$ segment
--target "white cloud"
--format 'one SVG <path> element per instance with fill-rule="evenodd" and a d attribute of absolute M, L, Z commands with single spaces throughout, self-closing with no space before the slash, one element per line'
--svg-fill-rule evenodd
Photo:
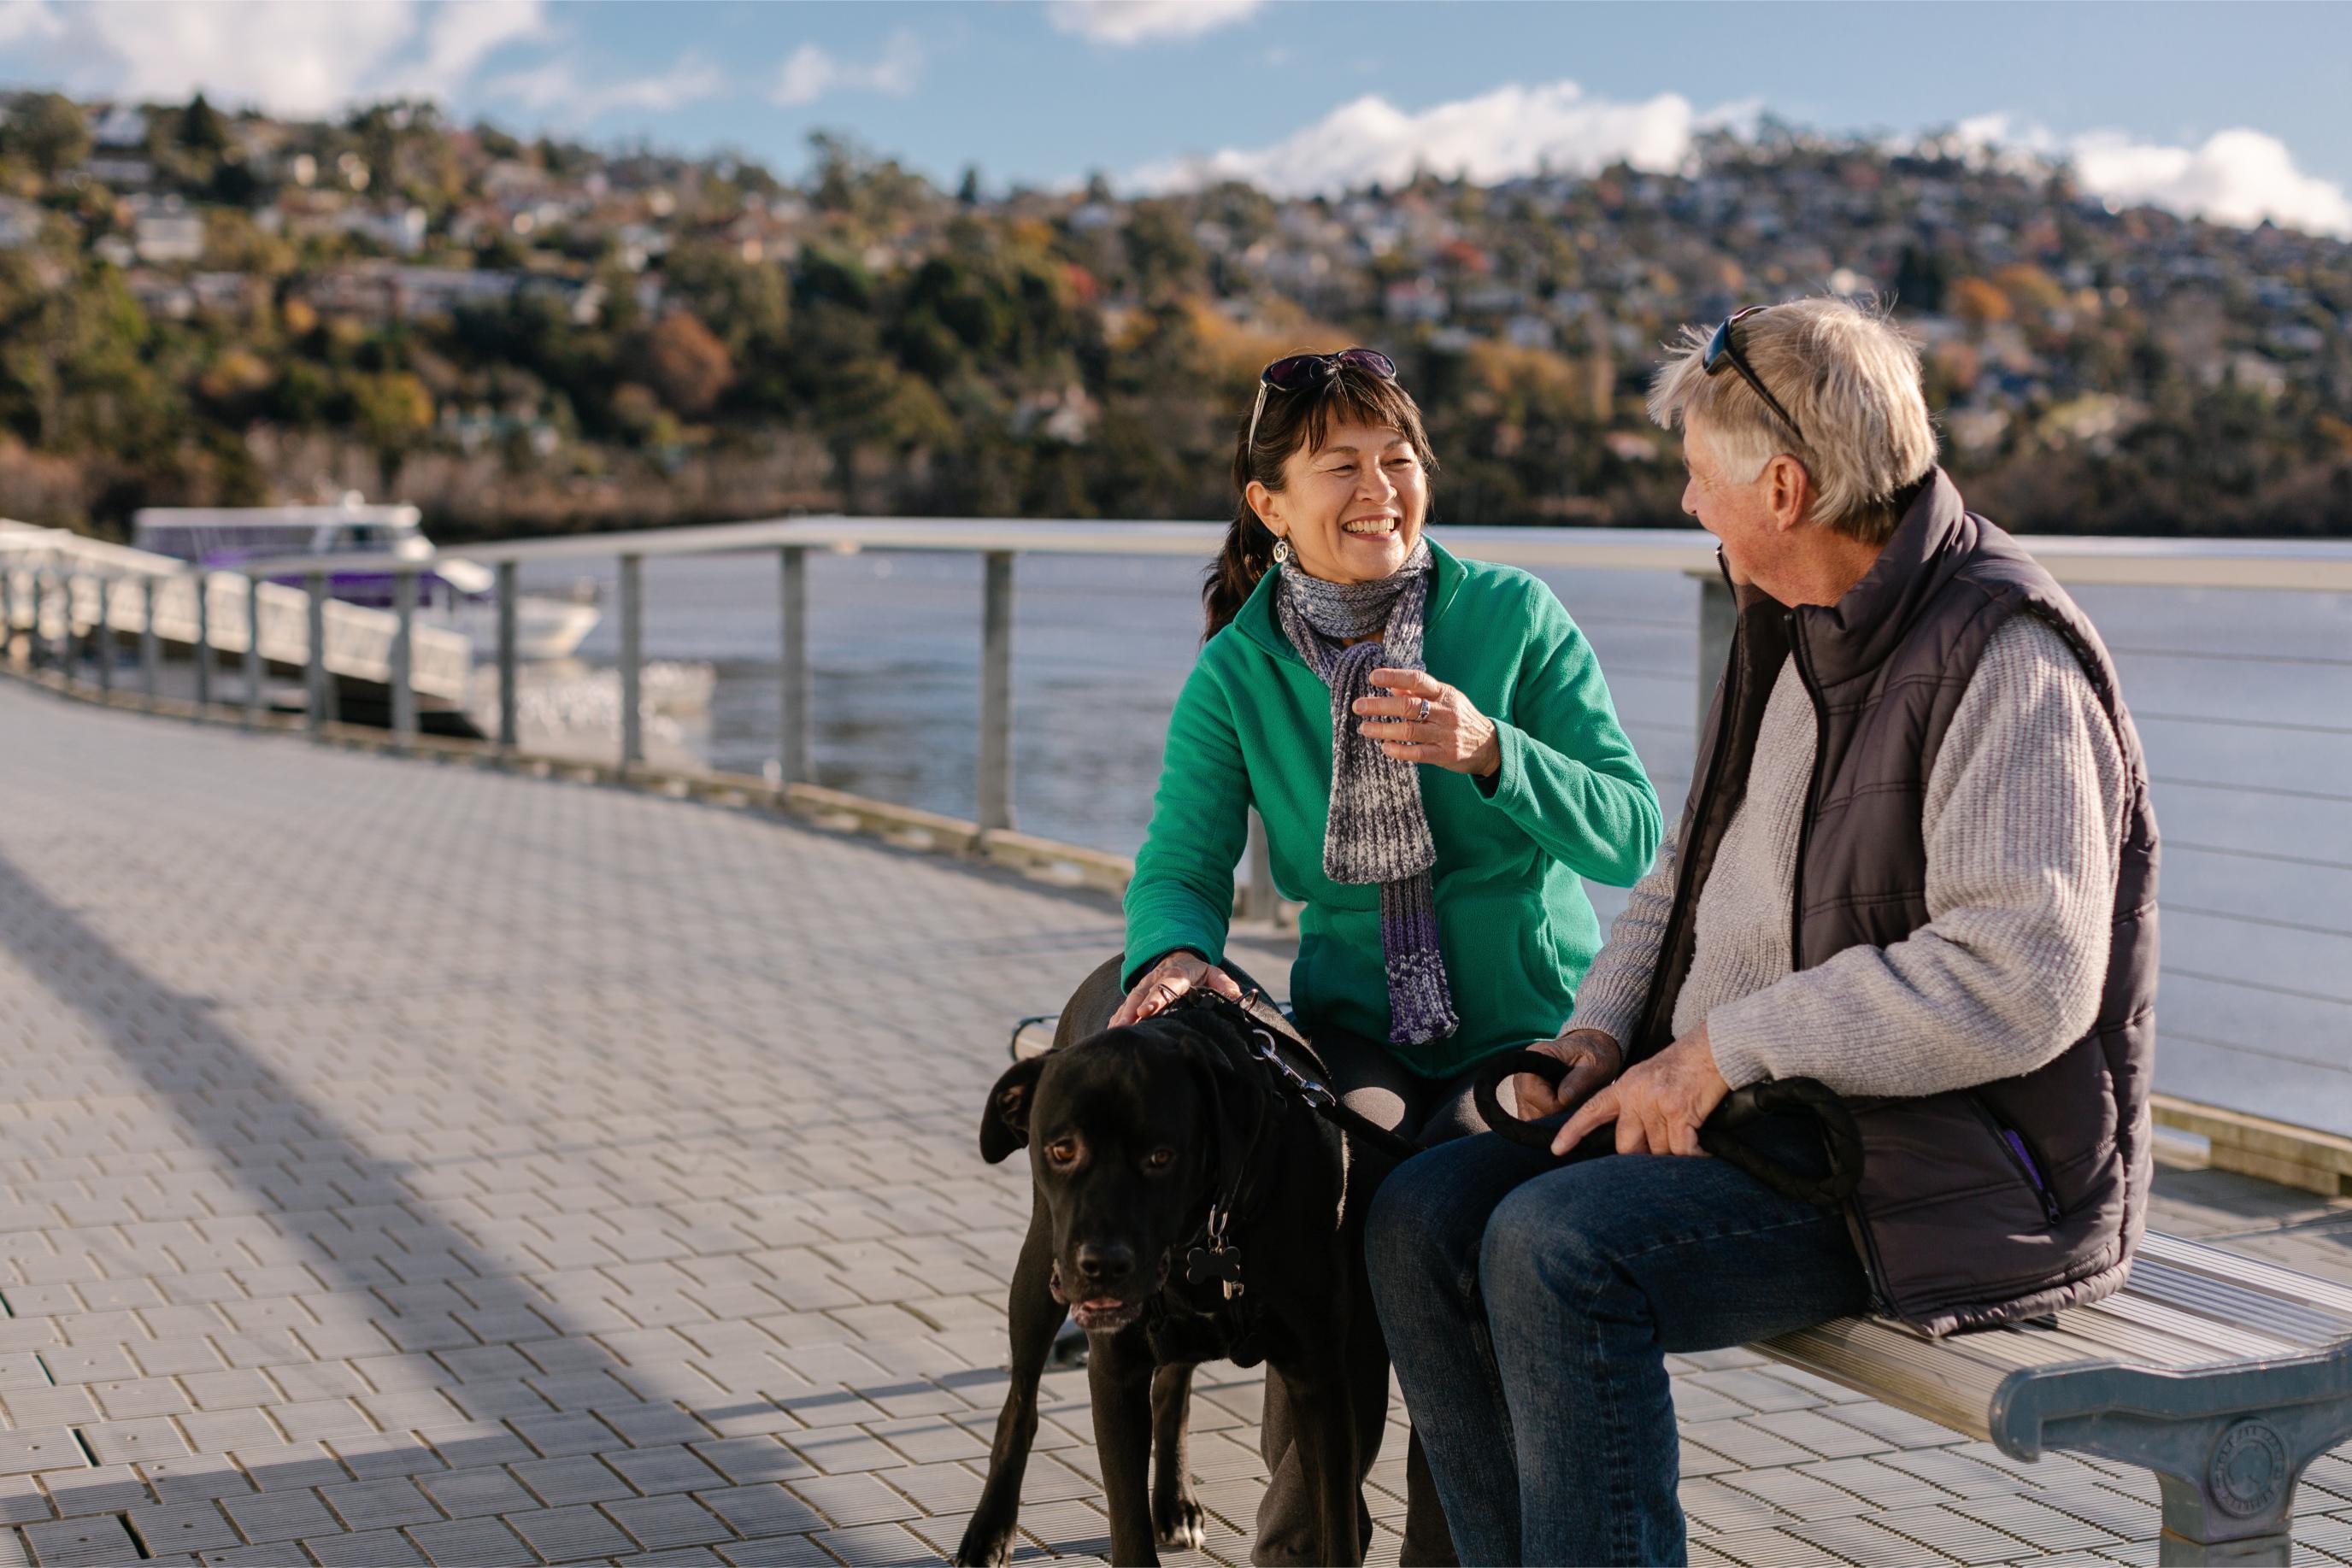
<path fill-rule="evenodd" d="M 1549 169 L 1563 173 L 1590 173 L 1621 160 L 1641 170 L 1667 171 L 1685 165 L 1702 119 L 1685 99 L 1669 92 L 1637 103 L 1591 98 L 1572 80 L 1531 88 L 1514 85 L 1410 114 L 1375 95 L 1360 97 L 1275 146 L 1256 151 L 1224 150 L 1208 156 L 1154 164 L 1135 172 L 1131 183 L 1142 189 L 1185 188 L 1223 179 L 1246 180 L 1276 193 L 1297 194 L 1335 191 L 1372 182 L 1402 183 L 1421 171 L 1490 183 Z"/>
<path fill-rule="evenodd" d="M 72 15 L 120 65 L 110 78 L 111 91 L 140 99 L 181 99 L 200 89 L 227 105 L 254 104 L 291 117 L 325 115 L 355 97 L 363 83 L 412 38 L 419 17 L 409 0 L 352 0 L 332 6 L 253 0 L 217 0 L 206 5 L 95 5 Z"/>
<path fill-rule="evenodd" d="M 326 117 L 355 101 L 394 96 L 449 98 L 468 83 L 494 53 L 509 45 L 548 36 L 542 0 L 345 0 L 332 5 L 284 0 L 221 0 L 159 5 L 108 4 L 57 8 L 37 0 L 0 0 L 0 44 L 34 44 L 68 86 L 84 93 L 161 101 L 182 100 L 200 91 L 225 106 L 254 106 L 289 117 Z"/>
<path fill-rule="evenodd" d="M 2283 141 L 2255 130 L 2238 128 L 2219 131 L 2196 149 L 2137 142 L 2117 133 L 2101 132 L 2074 138 L 2069 149 L 2083 189 L 2119 204 L 2146 203 L 2227 225 L 2252 226 L 2267 219 L 2282 226 L 2352 238 L 2352 200 L 2341 184 L 2301 172 Z"/>
<path fill-rule="evenodd" d="M 1969 156 L 2005 166 L 2028 169 L 2063 161 L 2071 162 L 2080 189 L 2117 205 L 2149 204 L 2221 224 L 2251 227 L 2267 219 L 2282 226 L 2352 238 L 2352 197 L 2340 183 L 2302 172 L 2286 145 L 2274 136 L 2247 128 L 2225 129 L 2194 147 L 2147 141 L 2111 129 L 2061 138 L 2046 128 L 1994 112 L 1961 121 L 1951 136 Z"/>
<path fill-rule="evenodd" d="M 544 39 L 551 34 L 541 0 L 462 0 L 440 5 L 426 26 L 423 57 L 394 74 L 403 89 L 420 96 L 445 97 L 468 80 L 489 56 L 510 44 Z"/>
<path fill-rule="evenodd" d="M 582 124 L 615 110 L 632 110 L 650 113 L 666 112 L 726 90 L 726 74 L 716 66 L 689 51 L 666 70 L 650 76 L 593 83 L 583 80 L 574 59 L 562 57 L 490 79 L 481 89 L 488 97 L 511 100 L 565 123 Z"/>
<path fill-rule="evenodd" d="M 1050 0 L 1046 13 L 1054 28 L 1099 43 L 1125 47 L 1154 39 L 1193 37 L 1243 21 L 1260 8 L 1261 0 Z"/>
<path fill-rule="evenodd" d="M 862 90 L 905 97 L 917 87 L 924 62 L 921 43 L 910 30 L 900 28 L 893 31 L 877 59 L 866 64 L 845 61 L 815 44 L 802 44 L 783 63 L 769 96 L 772 102 L 785 108 L 804 107 L 839 90 Z"/>
<path fill-rule="evenodd" d="M 65 32 L 65 24 L 44 0 L 0 0 L 0 47 L 33 39 L 55 38 Z"/>

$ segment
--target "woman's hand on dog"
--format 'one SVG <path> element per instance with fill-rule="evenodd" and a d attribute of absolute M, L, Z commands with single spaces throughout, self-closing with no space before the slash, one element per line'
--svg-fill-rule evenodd
<path fill-rule="evenodd" d="M 1570 1070 L 1555 1087 L 1535 1074 L 1519 1074 L 1509 1080 L 1519 1119 L 1535 1120 L 1576 1109 L 1622 1071 L 1622 1051 L 1615 1038 L 1600 1030 L 1585 1028 L 1529 1047 L 1533 1051 L 1568 1062 Z"/>
<path fill-rule="evenodd" d="M 1368 676 L 1371 685 L 1387 688 L 1391 695 L 1356 699 L 1351 709 L 1360 719 L 1359 733 L 1379 741 L 1385 756 L 1484 779 L 1498 771 L 1501 758 L 1497 727 L 1464 694 L 1423 671 L 1379 667 Z"/>
<path fill-rule="evenodd" d="M 1236 1002 L 1244 999 L 1240 986 L 1218 967 L 1192 953 L 1180 950 L 1167 955 L 1143 975 L 1108 1022 L 1108 1029 L 1127 1026 L 1155 1014 L 1189 991 L 1202 987 Z"/>

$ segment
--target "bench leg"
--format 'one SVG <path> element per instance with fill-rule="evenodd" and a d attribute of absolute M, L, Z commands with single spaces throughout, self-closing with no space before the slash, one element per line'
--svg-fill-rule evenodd
<path fill-rule="evenodd" d="M 2295 1487 L 2306 1464 L 2344 1439 L 2344 1413 L 2327 1406 L 2306 1406 L 2246 1415 L 2174 1418 L 2114 1411 L 2049 1423 L 2042 1434 L 2043 1449 L 2084 1452 L 2145 1467 L 2156 1474 L 2160 1487 L 2163 1527 L 2158 1561 L 2164 1564 L 2288 1564 Z"/>

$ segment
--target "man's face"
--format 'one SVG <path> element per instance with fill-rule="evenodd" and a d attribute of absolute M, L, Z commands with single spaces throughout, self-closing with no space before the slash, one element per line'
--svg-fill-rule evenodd
<path fill-rule="evenodd" d="M 1769 465 L 1754 478 L 1744 481 L 1728 478 L 1709 441 L 1704 423 L 1693 421 L 1685 427 L 1684 455 L 1687 477 L 1681 507 L 1719 539 L 1735 581 L 1746 582 L 1769 576 L 1788 537 L 1777 525 L 1769 500 Z"/>

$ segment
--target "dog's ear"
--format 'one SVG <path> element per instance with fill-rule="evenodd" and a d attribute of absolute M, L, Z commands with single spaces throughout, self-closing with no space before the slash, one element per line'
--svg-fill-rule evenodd
<path fill-rule="evenodd" d="M 1043 1055 L 1015 1062 L 1001 1076 L 990 1092 L 981 1124 L 980 1147 L 984 1161 L 992 1165 L 1002 1162 L 1015 1150 L 1026 1146 L 1029 1139 L 1030 1114 L 1035 1086 L 1045 1059 Z"/>

